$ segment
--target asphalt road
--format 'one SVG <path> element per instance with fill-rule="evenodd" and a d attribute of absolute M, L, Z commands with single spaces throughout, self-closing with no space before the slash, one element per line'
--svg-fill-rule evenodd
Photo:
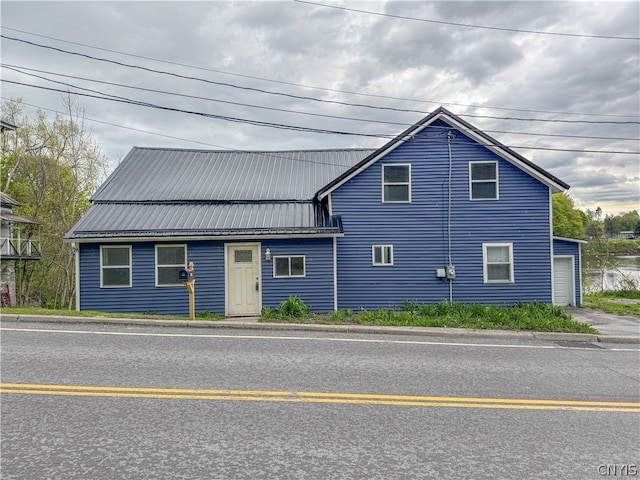
<path fill-rule="evenodd" d="M 302 332 L 274 332 L 84 325 L 10 323 L 1 322 L 0 464 L 2 479 L 237 479 L 308 478 L 407 479 L 411 478 L 462 479 L 587 479 L 640 476 L 640 355 L 637 344 L 566 344 L 518 339 L 490 340 Z"/>

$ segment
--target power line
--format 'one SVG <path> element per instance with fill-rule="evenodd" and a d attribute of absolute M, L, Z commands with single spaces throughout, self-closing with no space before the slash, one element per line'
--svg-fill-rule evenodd
<path fill-rule="evenodd" d="M 97 61 L 115 64 L 121 66 L 174 77 L 189 80 L 202 82 L 215 85 L 266 94 L 274 95 L 303 100 L 357 107 L 381 110 L 385 110 L 425 114 L 427 112 L 420 110 L 410 110 L 391 107 L 383 107 L 332 100 L 325 100 L 312 97 L 295 95 L 281 92 L 272 92 L 267 90 L 251 87 L 237 85 L 225 82 L 218 82 L 198 77 L 188 76 L 179 74 L 126 63 L 66 50 L 51 46 L 39 44 L 22 39 L 15 38 L 0 34 L 0 38 L 4 38 L 10 40 L 20 42 L 34 46 L 51 50 L 71 55 L 78 56 Z"/>
<path fill-rule="evenodd" d="M 98 99 L 112 101 L 162 110 L 195 115 L 203 117 L 247 124 L 251 125 L 314 133 L 357 136 L 392 139 L 398 135 L 369 134 L 298 126 L 225 116 L 170 107 L 157 105 L 146 102 L 142 102 L 115 96 L 100 96 L 34 85 L 3 79 L 0 80 L 3 82 L 46 90 Z M 507 146 L 496 142 L 493 146 L 512 148 L 519 148 L 533 150 L 546 150 L 585 153 L 628 154 L 639 155 L 640 152 L 608 151 L 596 150 L 572 149 L 562 149 L 546 147 L 516 146 Z"/>
<path fill-rule="evenodd" d="M 384 124 L 408 127 L 413 124 L 361 118 L 346 117 L 270 107 L 223 100 L 206 97 L 182 94 L 178 93 L 123 84 L 76 76 L 26 67 L 20 67 L 9 64 L 0 64 L 1 67 L 26 75 L 71 87 L 104 95 L 108 95 L 101 92 L 76 86 L 46 78 L 29 72 L 35 72 L 97 83 L 126 88 L 187 98 L 217 102 L 221 103 L 280 112 L 289 113 L 342 120 Z M 498 130 L 482 130 L 488 133 L 500 133 L 518 135 L 585 139 L 627 141 L 640 141 L 640 138 L 587 136 L 581 135 L 570 135 L 526 132 L 518 132 Z"/>
<path fill-rule="evenodd" d="M 0 66 L 19 73 L 32 76 L 38 78 L 55 83 L 67 84 L 63 82 L 60 82 L 27 72 L 30 71 L 80 80 L 143 91 L 200 100 L 204 100 L 232 105 L 289 113 L 343 120 L 404 126 L 412 125 L 406 123 L 369 119 L 339 116 L 292 110 L 231 101 L 199 96 L 183 94 L 167 91 L 134 86 L 130 85 L 87 78 L 36 69 L 25 67 L 21 67 L 9 64 L 0 64 Z M 74 88 L 82 88 L 76 86 Z"/>
<path fill-rule="evenodd" d="M 143 133 L 197 144 L 213 147 L 234 152 L 255 152 L 255 150 L 246 150 L 198 141 L 149 131 L 121 125 L 90 118 L 84 118 L 84 120 Z M 268 151 L 258 151 L 263 156 L 273 158 L 297 161 L 301 162 L 332 166 L 345 167 L 344 163 L 338 163 L 307 159 L 296 157 L 277 155 L 276 152 Z M 64 114 L 64 112 L 48 108 L 35 105 L 21 101 L 21 104 L 44 110 L 50 111 L 59 114 Z M 13 101 L 10 98 L 0 97 L 6 101 Z M 372 148 L 370 149 L 359 149 L 362 150 L 376 150 Z M 351 150 L 359 150 L 357 149 L 348 149 Z"/>
<path fill-rule="evenodd" d="M 162 106 L 107 94 L 99 95 L 95 95 L 35 85 L 28 84 L 21 82 L 13 81 L 2 78 L 0 81 L 7 83 L 67 94 L 71 94 L 91 98 L 105 100 L 163 110 L 189 114 L 215 119 L 247 124 L 257 126 L 263 126 L 297 131 L 301 131 L 313 133 L 320 133 L 381 138 L 393 138 L 393 135 L 371 134 L 349 132 L 291 125 L 247 119 L 181 109 L 166 106 Z"/>
<path fill-rule="evenodd" d="M 369 94 L 339 90 L 273 80 L 238 74 L 173 62 L 96 47 L 76 42 L 67 41 L 10 28 L 7 29 L 64 42 L 133 57 L 181 66 L 270 82 L 319 90 L 372 97 L 441 105 L 446 105 L 476 108 L 551 114 L 624 118 L 635 117 L 634 115 L 604 114 L 583 113 L 540 110 L 520 109 L 444 102 Z M 0 37 L 42 48 L 49 49 L 62 53 L 79 56 L 98 61 L 111 63 L 121 66 L 140 69 L 155 73 L 222 86 L 261 93 L 317 102 L 372 109 L 424 114 L 429 113 L 423 110 L 416 110 L 376 106 L 364 104 L 321 99 L 305 96 L 301 96 L 279 92 L 273 92 L 261 89 L 214 81 L 197 77 L 187 76 L 174 73 L 140 66 L 66 50 L 52 46 L 44 45 L 22 39 L 1 35 Z"/>
<path fill-rule="evenodd" d="M 519 33 L 572 37 L 598 39 L 625 40 L 630 40 L 639 41 L 640 37 L 629 37 L 598 35 L 594 35 L 570 33 L 537 31 L 521 29 L 508 28 L 469 24 L 428 19 L 383 13 L 357 9 L 319 3 L 303 0 L 293 0 L 299 3 L 340 10 L 392 18 L 422 22 L 460 27 L 482 29 Z"/>

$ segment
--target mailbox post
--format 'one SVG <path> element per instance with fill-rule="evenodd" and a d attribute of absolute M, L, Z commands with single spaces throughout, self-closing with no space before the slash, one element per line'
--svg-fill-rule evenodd
<path fill-rule="evenodd" d="M 193 262 L 189 262 L 187 269 L 180 270 L 178 274 L 179 280 L 182 280 L 187 289 L 189 297 L 189 319 L 194 321 L 195 317 L 195 281 L 194 266 Z"/>

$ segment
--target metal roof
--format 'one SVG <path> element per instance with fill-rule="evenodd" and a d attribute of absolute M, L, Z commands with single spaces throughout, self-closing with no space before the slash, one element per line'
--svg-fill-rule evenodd
<path fill-rule="evenodd" d="M 124 237 L 208 236 L 298 234 L 333 234 L 340 233 L 339 225 L 322 225 L 323 221 L 318 221 L 314 203 L 310 201 L 302 202 L 219 203 L 197 202 L 163 203 L 100 203 L 92 206 L 67 235 L 65 239 L 76 239 Z"/>
<path fill-rule="evenodd" d="M 347 180 L 436 120 L 441 119 L 553 188 L 555 192 L 568 188 L 566 184 L 447 110 L 441 107 L 379 149 L 349 149 L 282 151 L 222 151 L 146 148 L 134 147 L 91 199 L 95 203 L 67 235 L 66 239 L 184 236 L 213 236 L 291 234 L 341 234 L 339 218 L 331 219 L 318 201 Z"/>
<path fill-rule="evenodd" d="M 317 191 L 366 157 L 375 150 L 368 149 L 281 151 L 214 151 L 144 148 L 135 147 L 94 195 L 93 202 L 115 201 L 226 201 L 311 200 Z"/>
<path fill-rule="evenodd" d="M 0 212 L 0 220 L 10 221 L 15 222 L 22 223 L 35 224 L 39 224 L 39 222 L 14 214 L 7 210 L 2 209 Z"/>
<path fill-rule="evenodd" d="M 0 204 L 4 206 L 10 206 L 8 207 L 18 206 L 22 206 L 22 204 L 8 195 L 2 192 L 0 192 Z"/>
<path fill-rule="evenodd" d="M 18 128 L 14 125 L 10 123 L 3 120 L 0 120 L 0 132 L 5 132 L 3 131 L 8 130 L 12 131 L 17 129 Z"/>

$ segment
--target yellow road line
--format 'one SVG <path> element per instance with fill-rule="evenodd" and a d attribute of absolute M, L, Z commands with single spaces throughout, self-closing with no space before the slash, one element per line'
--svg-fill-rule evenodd
<path fill-rule="evenodd" d="M 112 397 L 135 398 L 208 400 L 249 401 L 314 403 L 354 404 L 435 407 L 548 410 L 598 411 L 640 413 L 640 403 L 632 402 L 606 402 L 569 400 L 521 399 L 463 397 L 448 397 L 349 393 L 234 390 L 188 389 L 166 388 L 60 385 L 0 383 L 0 393 L 12 394 L 55 395 L 85 397 Z"/>

